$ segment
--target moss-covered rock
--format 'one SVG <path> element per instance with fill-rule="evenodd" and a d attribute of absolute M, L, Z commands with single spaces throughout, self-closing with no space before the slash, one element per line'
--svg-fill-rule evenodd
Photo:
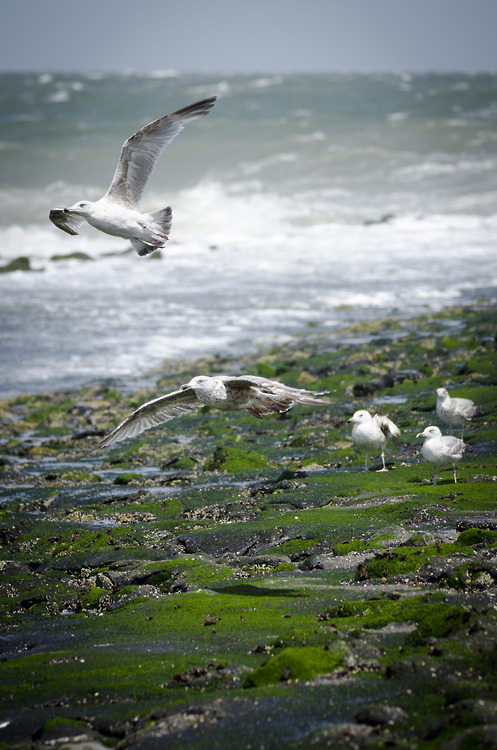
<path fill-rule="evenodd" d="M 230 473 L 238 473 L 256 470 L 267 467 L 268 463 L 267 458 L 263 455 L 255 451 L 242 449 L 229 446 L 218 446 L 214 452 L 212 458 L 205 466 L 206 470 L 211 471 L 220 471 Z"/>
<path fill-rule="evenodd" d="M 319 675 L 332 673 L 337 668 L 344 665 L 344 657 L 345 651 L 343 645 L 334 645 L 330 647 L 317 647 L 309 646 L 298 648 L 290 647 L 285 649 L 279 654 L 269 659 L 267 663 L 256 669 L 245 678 L 244 687 L 259 687 L 291 680 L 311 680 Z"/>

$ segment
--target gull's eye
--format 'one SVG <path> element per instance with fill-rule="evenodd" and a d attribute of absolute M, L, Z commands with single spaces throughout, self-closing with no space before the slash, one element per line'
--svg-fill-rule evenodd
<path fill-rule="evenodd" d="M 84 202 L 80 202 L 79 206 L 80 208 L 84 208 L 86 205 L 86 203 Z"/>

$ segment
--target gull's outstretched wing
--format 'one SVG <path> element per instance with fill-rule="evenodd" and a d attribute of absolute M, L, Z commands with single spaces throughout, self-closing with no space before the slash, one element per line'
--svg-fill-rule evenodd
<path fill-rule="evenodd" d="M 185 388 L 157 398 L 139 407 L 106 437 L 86 454 L 140 434 L 146 430 L 164 423 L 172 419 L 195 411 L 203 405 L 197 398 L 194 390 L 190 388 Z"/>
<path fill-rule="evenodd" d="M 106 195 L 108 199 L 133 207 L 137 205 L 141 197 L 147 182 L 160 156 L 165 148 L 181 131 L 187 123 L 207 114 L 214 105 L 217 97 L 212 97 L 200 101 L 154 121 L 143 128 L 129 138 L 123 145 L 119 161 L 112 182 Z"/>
<path fill-rule="evenodd" d="M 80 228 L 78 226 L 86 220 L 83 217 L 69 212 L 63 208 L 54 208 L 49 213 L 49 217 L 55 226 L 71 235 L 78 235 L 76 228 Z"/>

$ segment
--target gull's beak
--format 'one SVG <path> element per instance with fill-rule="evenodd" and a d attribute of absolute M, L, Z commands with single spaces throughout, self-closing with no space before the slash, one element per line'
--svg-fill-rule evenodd
<path fill-rule="evenodd" d="M 416 438 L 423 436 L 423 435 L 422 431 L 420 434 L 419 432 L 416 436 Z"/>

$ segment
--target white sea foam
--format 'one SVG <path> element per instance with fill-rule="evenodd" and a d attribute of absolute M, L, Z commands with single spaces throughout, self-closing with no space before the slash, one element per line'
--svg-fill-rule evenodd
<path fill-rule="evenodd" d="M 434 79 L 429 84 L 415 76 L 285 77 L 228 76 L 217 80 L 158 71 L 141 76 L 130 70 L 126 75 L 42 76 L 27 80 L 25 91 L 16 86 L 0 132 L 0 167 L 9 180 L 0 181 L 0 266 L 26 255 L 34 272 L 0 273 L 0 393 L 82 382 L 98 377 L 125 378 L 144 373 L 163 359 L 234 353 L 272 341 L 280 341 L 312 324 L 314 330 L 335 330 L 343 324 L 389 313 L 404 316 L 453 304 L 496 298 L 497 278 L 495 247 L 497 191 L 493 100 L 475 99 L 473 78 Z M 221 96 L 210 116 L 186 129 L 161 160 L 142 204 L 144 211 L 173 206 L 172 235 L 160 259 L 127 254 L 127 243 L 84 226 L 76 238 L 59 231 L 47 221 L 50 208 L 83 198 L 97 199 L 108 184 L 120 144 L 136 125 L 136 110 L 158 117 L 157 102 L 170 98 L 185 103 L 217 93 Z M 438 119 L 432 103 L 442 90 L 449 103 Z M 80 252 L 92 260 L 65 257 Z"/>

